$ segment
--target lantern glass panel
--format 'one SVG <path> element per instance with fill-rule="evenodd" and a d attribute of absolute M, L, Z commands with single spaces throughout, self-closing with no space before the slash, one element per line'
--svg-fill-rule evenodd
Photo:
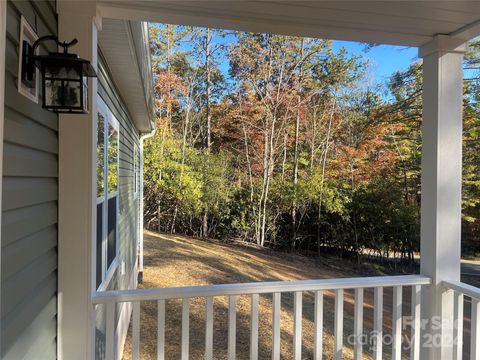
<path fill-rule="evenodd" d="M 83 110 L 88 111 L 88 78 L 84 77 L 86 78 L 83 78 Z"/>
<path fill-rule="evenodd" d="M 81 98 L 81 94 L 82 88 L 81 90 L 82 83 L 79 81 L 65 81 L 65 89 L 64 106 L 74 108 L 81 108 L 82 106 Z"/>
<path fill-rule="evenodd" d="M 72 67 L 58 66 L 54 64 L 50 64 L 52 65 L 46 65 L 45 70 L 45 77 L 47 78 L 64 79 L 80 79 L 81 75 L 81 68 L 79 67 Z"/>
<path fill-rule="evenodd" d="M 57 107 L 62 106 L 62 98 L 63 88 L 61 80 L 57 81 L 53 80 L 45 80 L 45 105 L 48 107 Z"/>

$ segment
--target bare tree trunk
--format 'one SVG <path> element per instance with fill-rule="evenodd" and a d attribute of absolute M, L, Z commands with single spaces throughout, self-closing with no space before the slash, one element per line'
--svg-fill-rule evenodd
<path fill-rule="evenodd" d="M 325 178 L 326 167 L 328 155 L 328 152 L 330 144 L 330 139 L 333 120 L 335 111 L 336 104 L 336 100 L 334 97 L 333 101 L 329 121 L 326 138 L 325 145 L 325 149 L 323 153 L 322 166 L 321 182 L 320 189 L 320 193 L 318 209 L 317 228 L 317 250 L 319 256 L 320 254 L 321 246 L 320 237 L 321 221 L 321 217 L 323 197 L 323 190 Z"/>
<path fill-rule="evenodd" d="M 206 29 L 205 44 L 205 58 L 206 86 L 206 117 L 207 121 L 206 138 L 206 145 L 208 152 L 210 152 L 212 143 L 211 138 L 211 47 L 210 49 L 211 36 L 210 29 L 208 28 Z"/>
<path fill-rule="evenodd" d="M 297 87 L 297 108 L 295 124 L 294 147 L 294 154 L 293 179 L 293 188 L 294 194 L 292 208 L 291 212 L 292 230 L 292 250 L 294 251 L 296 247 L 297 233 L 297 213 L 296 215 L 297 208 L 296 189 L 298 182 L 299 142 L 300 118 L 300 114 L 301 110 L 300 108 L 302 99 L 301 98 L 302 85 L 303 75 L 303 68 L 304 40 L 302 37 L 301 41 L 300 56 L 300 62 L 299 75 Z"/>
<path fill-rule="evenodd" d="M 211 40 L 211 33 L 209 28 L 207 28 L 205 38 L 205 58 L 206 88 L 206 143 L 207 153 L 210 154 L 211 150 L 212 143 L 211 136 L 211 50 L 210 46 Z M 202 226 L 202 237 L 207 239 L 208 235 L 208 210 L 205 206 L 203 217 Z"/>

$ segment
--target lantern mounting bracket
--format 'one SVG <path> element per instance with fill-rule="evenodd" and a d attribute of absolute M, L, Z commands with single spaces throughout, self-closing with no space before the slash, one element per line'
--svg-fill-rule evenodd
<path fill-rule="evenodd" d="M 68 48 L 77 44 L 79 42 L 78 41 L 75 37 L 72 41 L 68 42 L 65 41 L 61 43 L 55 35 L 46 35 L 36 40 L 32 46 L 32 53 L 35 53 L 36 48 L 43 42 L 48 40 L 55 41 L 57 45 L 58 46 L 63 48 L 63 53 L 66 54 L 68 53 Z"/>
<path fill-rule="evenodd" d="M 39 38 L 31 45 L 25 40 L 22 45 L 23 47 L 22 72 L 22 79 L 27 85 L 34 86 L 32 82 L 34 76 L 35 66 L 36 50 L 40 44 L 46 41 L 54 41 L 58 46 L 63 48 L 63 54 L 68 54 L 68 49 L 78 43 L 78 40 L 75 38 L 69 42 L 60 42 L 57 36 L 53 35 L 47 35 Z"/>

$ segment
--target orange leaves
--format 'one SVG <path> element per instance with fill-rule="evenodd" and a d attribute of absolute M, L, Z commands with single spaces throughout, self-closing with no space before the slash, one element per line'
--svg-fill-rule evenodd
<path fill-rule="evenodd" d="M 183 95 L 184 97 L 187 93 L 187 89 L 183 82 L 183 79 L 174 73 L 169 71 L 161 71 L 156 74 L 156 79 L 154 88 L 157 95 L 156 104 L 157 108 L 162 107 L 167 108 L 171 110 L 174 107 L 179 106 L 179 97 Z"/>

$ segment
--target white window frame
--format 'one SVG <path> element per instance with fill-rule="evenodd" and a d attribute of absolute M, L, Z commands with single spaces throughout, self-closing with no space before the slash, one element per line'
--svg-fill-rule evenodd
<path fill-rule="evenodd" d="M 97 112 L 103 116 L 104 120 L 104 165 L 103 169 L 104 173 L 104 193 L 102 197 L 97 197 L 97 205 L 103 201 L 102 212 L 103 210 L 102 221 L 102 268 L 101 272 L 102 276 L 102 280 L 97 290 L 98 291 L 105 291 L 113 277 L 119 265 L 118 259 L 119 255 L 119 235 L 118 231 L 119 227 L 118 219 L 119 209 L 119 187 L 120 185 L 118 173 L 117 182 L 117 189 L 114 193 L 109 193 L 108 186 L 108 132 L 110 124 L 117 132 L 118 136 L 118 148 L 120 144 L 120 129 L 119 122 L 101 97 L 97 95 Z M 107 269 L 108 259 L 108 201 L 112 196 L 117 196 L 117 212 L 115 248 L 116 252 L 115 256 L 111 263 Z M 117 150 L 117 168 L 119 173 L 119 149 Z M 98 113 L 96 119 L 98 125 Z M 97 165 L 95 162 L 95 170 Z"/>
<path fill-rule="evenodd" d="M 139 187 L 139 161 L 138 156 L 139 158 L 139 152 L 136 144 L 134 145 L 133 166 L 133 182 L 134 192 L 133 190 L 134 196 L 134 200 L 138 199 Z"/>
<path fill-rule="evenodd" d="M 22 78 L 23 43 L 24 40 L 28 42 L 32 47 L 34 42 L 38 39 L 38 36 L 31 26 L 22 14 L 21 19 L 20 29 L 19 46 L 18 65 L 17 84 L 18 92 L 32 101 L 38 104 L 39 98 L 39 82 L 40 74 L 39 69 L 35 66 L 35 89 L 30 89 L 23 83 Z M 39 47 L 35 51 L 35 55 L 39 55 Z"/>

